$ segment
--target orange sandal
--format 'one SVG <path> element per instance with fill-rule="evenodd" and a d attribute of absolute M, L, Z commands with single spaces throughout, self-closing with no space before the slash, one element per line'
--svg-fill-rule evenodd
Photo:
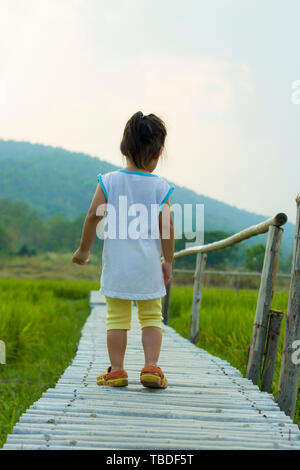
<path fill-rule="evenodd" d="M 101 374 L 97 377 L 97 384 L 100 385 L 111 386 L 120 387 L 127 386 L 128 384 L 128 375 L 126 371 L 124 370 L 120 370 L 111 372 L 111 366 L 109 366 L 105 372 Z"/>
<path fill-rule="evenodd" d="M 140 376 L 140 381 L 143 386 L 151 388 L 163 388 L 163 389 L 167 388 L 168 384 L 167 380 L 162 371 L 160 367 L 156 366 L 147 366 L 142 369 Z"/>

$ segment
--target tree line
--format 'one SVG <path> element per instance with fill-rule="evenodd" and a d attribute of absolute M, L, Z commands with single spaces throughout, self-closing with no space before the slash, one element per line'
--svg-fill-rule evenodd
<path fill-rule="evenodd" d="M 0 199 L 0 256 L 33 256 L 43 252 L 72 252 L 79 246 L 85 215 L 85 212 L 71 220 L 67 218 L 61 213 L 50 216 L 44 219 L 38 215 L 28 204 L 20 201 L 13 202 L 5 199 Z M 225 269 L 242 267 L 249 270 L 260 271 L 262 267 L 265 248 L 264 244 L 258 244 L 248 248 L 242 242 L 227 248 L 209 253 L 206 264 L 208 268 L 218 268 Z M 205 245 L 233 235 L 224 231 L 217 230 L 204 232 L 204 241 Z M 176 260 L 176 267 L 181 268 L 194 269 L 196 255 L 191 255 Z M 280 259 L 279 269 L 285 272 L 289 272 L 291 260 L 290 258 Z M 91 252 L 95 254 L 102 250 L 103 240 L 96 238 Z M 175 251 L 184 250 L 187 239 L 175 239 Z"/>

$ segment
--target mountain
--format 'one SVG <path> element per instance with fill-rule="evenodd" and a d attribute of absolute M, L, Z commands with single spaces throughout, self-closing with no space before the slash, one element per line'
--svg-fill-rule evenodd
<path fill-rule="evenodd" d="M 53 214 L 61 213 L 71 220 L 88 209 L 97 184 L 97 174 L 111 171 L 121 168 L 100 159 L 83 153 L 70 152 L 62 148 L 9 140 L 0 140 L 0 197 L 13 201 L 22 201 L 30 204 L 40 217 L 46 218 Z M 175 190 L 171 197 L 171 203 L 188 204 L 204 204 L 204 213 L 205 231 L 218 230 L 234 233 L 252 225 L 256 224 L 275 214 L 266 216 L 253 213 L 200 194 L 181 186 L 175 185 Z M 282 245 L 282 252 L 287 255 L 291 253 L 295 226 L 288 222 L 284 227 L 284 233 Z M 265 243 L 267 235 L 263 234 L 250 239 L 246 242 L 247 246 L 259 243 Z"/>

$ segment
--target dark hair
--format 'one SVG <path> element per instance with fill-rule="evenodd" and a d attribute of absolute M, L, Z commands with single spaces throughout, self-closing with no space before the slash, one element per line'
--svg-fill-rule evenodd
<path fill-rule="evenodd" d="M 126 124 L 120 146 L 121 152 L 133 162 L 137 168 L 145 169 L 148 165 L 158 154 L 164 146 L 165 140 L 167 133 L 164 122 L 160 118 L 153 114 L 146 115 L 145 117 L 140 110 L 130 118 Z"/>

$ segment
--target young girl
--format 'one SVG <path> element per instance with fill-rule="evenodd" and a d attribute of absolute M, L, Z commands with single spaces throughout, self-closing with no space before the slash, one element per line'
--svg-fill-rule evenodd
<path fill-rule="evenodd" d="M 100 292 L 106 297 L 107 307 L 107 345 L 111 364 L 106 371 L 97 377 L 97 385 L 124 386 L 128 385 L 128 376 L 124 368 L 124 359 L 127 342 L 127 332 L 131 326 L 131 301 L 136 300 L 139 321 L 142 329 L 142 341 L 146 363 L 140 373 L 140 380 L 143 386 L 157 388 L 167 388 L 167 380 L 158 364 L 162 339 L 162 322 L 161 299 L 166 293 L 165 285 L 168 285 L 172 277 L 172 265 L 174 249 L 174 230 L 169 198 L 174 188 L 158 175 L 153 174 L 163 149 L 167 132 L 163 121 L 153 113 L 145 117 L 142 112 L 137 112 L 126 123 L 120 148 L 127 161 L 124 169 L 98 175 L 98 185 L 84 224 L 80 246 L 73 256 L 72 262 L 83 265 L 88 262 L 90 250 L 96 235 L 96 227 L 105 214 L 108 229 L 104 238 Z M 164 258 L 161 263 L 161 250 Z"/>

